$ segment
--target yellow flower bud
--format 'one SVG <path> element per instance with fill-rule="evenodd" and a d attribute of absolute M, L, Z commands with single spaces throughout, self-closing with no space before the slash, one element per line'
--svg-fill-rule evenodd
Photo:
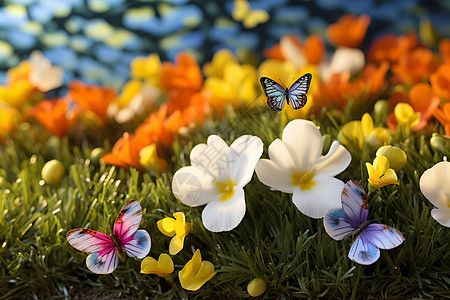
<path fill-rule="evenodd" d="M 142 149 L 139 154 L 139 158 L 141 166 L 148 170 L 154 171 L 157 172 L 163 172 L 167 170 L 168 169 L 168 165 L 166 161 L 158 156 L 155 143 L 151 145 L 147 146 Z"/>
<path fill-rule="evenodd" d="M 389 145 L 387 145 L 379 148 L 376 153 L 376 156 L 384 155 L 389 161 L 390 167 L 394 169 L 394 170 L 398 170 L 403 167 L 406 163 L 407 159 L 407 155 L 406 154 L 403 150 L 398 147 Z"/>
<path fill-rule="evenodd" d="M 374 109 L 375 123 L 378 124 L 383 124 L 385 123 L 389 113 L 389 106 L 388 101 L 384 100 L 378 100 L 374 105 Z"/>
<path fill-rule="evenodd" d="M 42 169 L 41 174 L 42 178 L 47 184 L 54 185 L 58 185 L 62 179 L 64 175 L 65 170 L 63 164 L 59 161 L 55 159 L 46 163 Z"/>
<path fill-rule="evenodd" d="M 266 291 L 267 287 L 266 281 L 264 279 L 260 278 L 255 278 L 248 284 L 247 288 L 248 294 L 253 297 L 257 297 L 261 295 Z"/>
<path fill-rule="evenodd" d="M 436 133 L 433 133 L 432 137 L 430 139 L 430 144 L 434 151 L 438 151 L 442 153 L 447 153 L 450 148 L 450 138 L 440 135 Z"/>
<path fill-rule="evenodd" d="M 409 104 L 400 102 L 396 105 L 394 109 L 394 114 L 399 126 L 403 127 L 408 130 L 413 128 L 417 125 L 419 124 L 421 116 L 420 112 L 415 112 L 413 108 Z"/>
<path fill-rule="evenodd" d="M 93 149 L 90 154 L 90 159 L 93 163 L 97 164 L 99 163 L 101 158 L 105 153 L 104 149 L 99 147 L 98 147 L 94 149 Z"/>

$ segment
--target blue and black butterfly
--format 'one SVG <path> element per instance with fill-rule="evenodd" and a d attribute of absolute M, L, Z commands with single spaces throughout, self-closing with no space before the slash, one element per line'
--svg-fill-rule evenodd
<path fill-rule="evenodd" d="M 265 77 L 260 77 L 260 82 L 263 88 L 265 94 L 267 98 L 267 103 L 270 109 L 277 111 L 281 111 L 283 108 L 286 99 L 288 106 L 290 101 L 291 101 L 293 108 L 297 110 L 301 108 L 306 104 L 307 100 L 307 94 L 312 77 L 311 73 L 307 73 L 294 82 L 289 88 L 285 88 L 273 80 L 269 78 Z"/>

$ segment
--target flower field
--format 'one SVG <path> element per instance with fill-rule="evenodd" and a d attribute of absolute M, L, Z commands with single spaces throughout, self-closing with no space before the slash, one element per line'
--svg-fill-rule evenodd
<path fill-rule="evenodd" d="M 450 39 L 436 35 L 431 23 L 421 22 L 419 31 L 401 35 L 383 34 L 368 41 L 367 36 L 374 21 L 369 14 L 343 14 L 320 32 L 301 37 L 286 33 L 276 43 L 255 53 L 218 49 L 210 59 L 199 58 L 194 51 L 177 51 L 172 61 L 155 52 L 137 55 L 130 60 L 128 77 L 116 86 L 89 82 L 77 77 L 67 80 L 63 64 L 54 63 L 38 49 L 9 69 L 0 90 L 0 299 L 79 299 L 84 291 L 100 292 L 111 299 L 234 299 L 258 297 L 262 299 L 306 298 L 345 299 L 371 299 L 450 298 L 450 161 Z M 256 28 L 273 17 L 263 9 L 252 9 L 247 1 L 234 1 L 231 18 L 246 28 Z"/>

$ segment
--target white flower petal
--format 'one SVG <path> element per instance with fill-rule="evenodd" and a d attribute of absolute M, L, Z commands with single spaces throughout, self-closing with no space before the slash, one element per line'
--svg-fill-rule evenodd
<path fill-rule="evenodd" d="M 281 38 L 280 43 L 281 50 L 283 54 L 284 57 L 296 67 L 296 69 L 300 69 L 307 65 L 308 61 L 306 57 L 301 50 L 293 41 L 289 36 L 285 36 Z"/>
<path fill-rule="evenodd" d="M 359 49 L 342 47 L 336 49 L 331 59 L 329 67 L 331 73 L 340 73 L 348 71 L 352 75 L 356 74 L 362 70 L 365 64 L 365 59 L 363 51 Z"/>
<path fill-rule="evenodd" d="M 290 170 L 294 170 L 297 168 L 294 159 L 289 151 L 286 146 L 287 146 L 282 140 L 278 139 L 277 139 L 272 142 L 268 148 L 268 152 L 270 160 L 271 160 L 281 169 L 285 169 L 286 171 Z"/>
<path fill-rule="evenodd" d="M 450 209 L 446 208 L 448 209 L 441 208 L 443 209 L 438 208 L 434 208 L 436 209 L 431 210 L 431 215 L 437 222 L 443 226 L 448 227 L 450 227 Z"/>
<path fill-rule="evenodd" d="M 349 151 L 339 144 L 339 142 L 335 141 L 332 144 L 328 153 L 317 160 L 314 168 L 314 172 L 320 173 L 322 175 L 334 176 L 340 173 L 347 168 L 351 161 L 351 155 Z"/>
<path fill-rule="evenodd" d="M 259 180 L 266 185 L 274 189 L 284 192 L 289 193 L 293 193 L 296 188 L 293 186 L 292 181 L 293 180 L 291 176 L 292 172 L 275 163 L 274 161 L 266 159 L 260 159 L 256 165 L 255 171 Z"/>
<path fill-rule="evenodd" d="M 294 191 L 292 198 L 293 202 L 302 213 L 312 218 L 322 218 L 329 209 L 337 207 L 341 207 L 341 193 L 345 184 L 340 180 L 333 177 L 319 175 L 314 178 L 316 185 L 310 190 L 305 191 L 298 188 Z"/>
<path fill-rule="evenodd" d="M 199 206 L 220 198 L 217 187 L 213 182 L 213 178 L 203 170 L 192 166 L 180 168 L 175 174 L 172 181 L 172 190 L 175 196 L 184 204 L 190 206 Z"/>
<path fill-rule="evenodd" d="M 228 167 L 230 176 L 237 186 L 243 187 L 245 185 L 251 180 L 256 164 L 261 156 L 263 151 L 263 144 L 260 138 L 255 136 L 246 135 L 240 137 L 233 142 L 228 153 L 228 159 L 229 163 Z"/>
<path fill-rule="evenodd" d="M 434 209 L 431 211 L 431 215 L 437 222 L 446 227 L 450 227 L 450 209 L 446 208 L 448 209 Z"/>
<path fill-rule="evenodd" d="M 202 213 L 202 220 L 204 225 L 206 229 L 213 232 L 217 232 L 228 231 L 233 229 L 239 225 L 245 214 L 246 209 L 246 205 L 244 195 L 244 191 L 242 188 L 236 187 L 234 196 L 228 201 L 215 200 L 209 203 L 204 209 Z"/>
<path fill-rule="evenodd" d="M 221 180 L 229 177 L 228 170 L 229 161 L 227 152 L 230 151 L 228 146 L 223 139 L 216 135 L 210 135 L 207 140 L 207 144 L 200 144 L 195 146 L 192 150 L 190 154 L 191 165 L 195 167 L 203 170 L 209 174 L 217 180 Z"/>
<path fill-rule="evenodd" d="M 448 184 L 450 181 L 450 162 L 443 161 L 438 163 L 431 168 L 425 171 L 422 175 L 420 179 L 420 187 L 421 191 L 428 200 L 435 206 L 439 208 L 448 208 L 448 204 L 450 200 L 450 185 Z"/>
<path fill-rule="evenodd" d="M 303 172 L 310 170 L 310 166 L 321 156 L 323 145 L 322 137 L 320 131 L 314 123 L 310 121 L 300 119 L 296 119 L 287 124 L 283 132 L 282 139 L 297 165 L 298 171 Z"/>

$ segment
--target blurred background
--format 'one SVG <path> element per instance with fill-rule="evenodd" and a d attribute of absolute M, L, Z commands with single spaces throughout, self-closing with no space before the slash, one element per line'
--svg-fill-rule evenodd
<path fill-rule="evenodd" d="M 440 36 L 450 37 L 450 0 L 320 0 L 312 1 L 276 0 L 226 0 L 222 1 L 188 0 L 5 0 L 0 3 L 0 84 L 5 84 L 6 70 L 28 57 L 32 50 L 38 49 L 54 63 L 64 68 L 64 79 L 66 83 L 75 78 L 87 82 L 118 88 L 129 78 L 129 64 L 134 57 L 154 53 L 159 54 L 162 60 L 173 60 L 176 53 L 182 50 L 192 53 L 201 64 L 211 59 L 212 54 L 220 48 L 229 48 L 239 56 L 258 62 L 262 57 L 262 50 L 271 46 L 286 34 L 292 34 L 302 39 L 314 32 L 324 37 L 326 27 L 345 13 L 370 15 L 372 20 L 362 47 L 365 50 L 374 38 L 389 33 L 397 35 L 419 30 L 419 23 L 429 20 Z"/>

